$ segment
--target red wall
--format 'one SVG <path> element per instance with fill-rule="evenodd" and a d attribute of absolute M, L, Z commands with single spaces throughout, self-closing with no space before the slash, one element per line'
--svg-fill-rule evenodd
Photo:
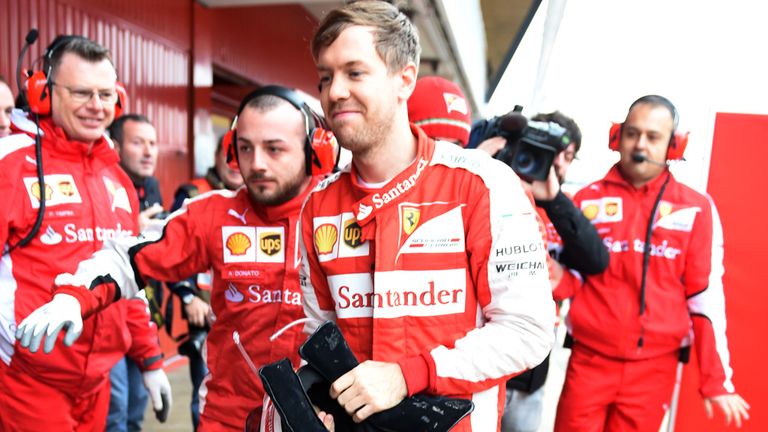
<path fill-rule="evenodd" d="M 768 379 L 765 363 L 768 356 L 765 340 L 765 310 L 768 305 L 768 295 L 762 271 L 766 267 L 765 248 L 768 237 L 768 225 L 765 221 L 768 210 L 765 188 L 765 165 L 768 158 L 768 146 L 764 143 L 768 137 L 768 116 L 718 113 L 716 119 L 708 185 L 708 192 L 713 198 L 718 208 L 723 226 L 725 243 L 725 268 L 724 283 L 727 313 L 727 332 L 736 389 L 751 405 L 750 419 L 741 430 L 748 431 L 768 431 L 768 414 L 765 410 L 765 389 Z M 707 420 L 701 398 L 698 394 L 698 375 L 695 359 L 685 369 L 676 431 L 706 431 L 737 430 L 733 426 L 726 428 L 719 412 L 714 420 Z"/>
<path fill-rule="evenodd" d="M 317 74 L 309 49 L 309 42 L 318 22 L 302 7 L 297 5 L 276 6 L 244 7 L 211 9 L 213 20 L 212 27 L 216 42 L 213 47 L 213 63 L 260 85 L 274 83 L 298 88 L 312 95 L 317 95 Z"/>

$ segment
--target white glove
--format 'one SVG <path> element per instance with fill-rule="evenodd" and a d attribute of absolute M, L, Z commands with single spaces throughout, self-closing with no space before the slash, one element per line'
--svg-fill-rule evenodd
<path fill-rule="evenodd" d="M 63 341 L 66 346 L 71 346 L 79 337 L 83 328 L 80 305 L 75 297 L 67 294 L 56 294 L 50 302 L 38 308 L 23 320 L 16 330 L 15 337 L 19 340 L 21 346 L 27 348 L 34 353 L 39 349 L 41 342 L 45 337 L 44 353 L 51 353 L 60 330 L 66 327 L 66 331 Z"/>
<path fill-rule="evenodd" d="M 170 384 L 166 374 L 162 369 L 147 371 L 142 373 L 143 383 L 148 392 L 152 402 L 153 408 L 159 421 L 164 422 L 168 415 L 172 402 L 172 392 Z"/>

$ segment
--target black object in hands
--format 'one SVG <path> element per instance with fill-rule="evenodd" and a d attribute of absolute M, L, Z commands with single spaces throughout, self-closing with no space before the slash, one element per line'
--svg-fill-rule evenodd
<path fill-rule="evenodd" d="M 281 416 L 283 429 L 292 432 L 325 432 L 326 428 L 319 419 L 298 377 L 294 371 L 291 362 L 285 358 L 281 360 L 259 368 L 259 375 L 266 391 Z"/>
<path fill-rule="evenodd" d="M 170 408 L 168 397 L 166 394 L 161 393 L 162 406 L 161 410 L 154 410 L 156 419 L 160 422 L 164 424 L 167 419 L 169 414 Z"/>
<path fill-rule="evenodd" d="M 420 431 L 443 432 L 448 431 L 473 410 L 475 405 L 469 400 L 420 394 L 406 398 L 394 407 L 372 415 L 363 422 L 363 429 L 352 429 L 385 432 L 408 431 Z M 320 326 L 299 349 L 299 354 L 308 364 L 313 369 L 326 380 L 328 385 L 359 364 L 335 322 L 328 321 Z M 347 419 L 341 419 L 334 409 L 329 408 L 325 410 L 334 414 L 337 432 L 343 432 L 347 430 L 341 428 Z"/>

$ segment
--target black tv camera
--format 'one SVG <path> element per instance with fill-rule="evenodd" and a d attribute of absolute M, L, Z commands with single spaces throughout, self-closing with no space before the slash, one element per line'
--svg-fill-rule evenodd
<path fill-rule="evenodd" d="M 481 142 L 491 137 L 500 136 L 506 139 L 506 144 L 494 157 L 500 160 L 509 166 L 525 181 L 546 180 L 555 157 L 569 145 L 571 141 L 566 129 L 554 122 L 546 122 L 528 121 L 520 112 L 523 108 L 517 105 L 514 110 L 507 114 L 488 120 L 484 130 L 479 141 Z"/>

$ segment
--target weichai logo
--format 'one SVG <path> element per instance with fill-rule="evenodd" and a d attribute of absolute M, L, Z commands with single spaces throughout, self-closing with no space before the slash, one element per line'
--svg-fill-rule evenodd
<path fill-rule="evenodd" d="M 229 236 L 226 241 L 226 246 L 230 253 L 235 256 L 239 256 L 244 255 L 251 246 L 251 242 L 247 235 L 237 232 Z"/>
<path fill-rule="evenodd" d="M 353 219 L 349 219 L 344 223 L 343 240 L 346 245 L 352 248 L 356 248 L 362 244 L 362 230 L 357 221 Z"/>
<path fill-rule="evenodd" d="M 281 237 L 280 233 L 267 232 L 260 235 L 259 238 L 259 245 L 261 250 L 266 254 L 270 256 L 274 255 L 281 251 L 282 246 L 281 241 Z"/>
<path fill-rule="evenodd" d="M 314 236 L 315 247 L 319 255 L 326 254 L 333 252 L 336 243 L 338 239 L 338 234 L 337 227 L 329 223 L 320 225 L 315 231 Z"/>

